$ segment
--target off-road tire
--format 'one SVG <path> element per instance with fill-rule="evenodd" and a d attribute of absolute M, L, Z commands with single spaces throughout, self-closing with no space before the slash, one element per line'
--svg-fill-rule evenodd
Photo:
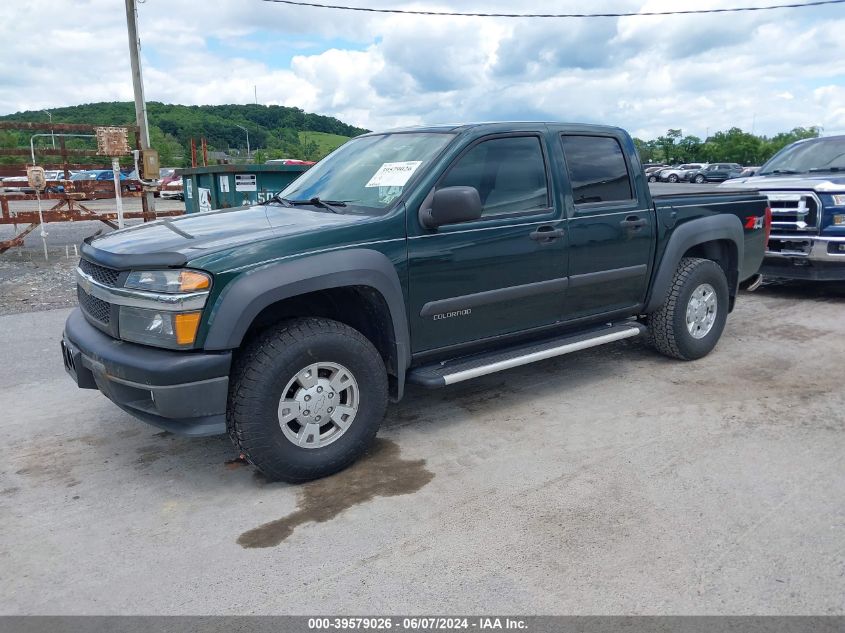
<path fill-rule="evenodd" d="M 255 338 L 238 357 L 232 370 L 227 415 L 228 432 L 236 448 L 269 479 L 298 483 L 327 476 L 346 468 L 362 455 L 374 439 L 386 411 L 388 396 L 388 383 L 384 361 L 371 342 L 358 331 L 339 322 L 322 318 L 301 318 L 285 322 Z M 360 394 L 358 412 L 350 426 L 336 441 L 318 448 L 304 448 L 296 445 L 283 434 L 279 419 L 279 403 L 285 386 L 303 368 L 318 362 L 330 362 L 342 364 L 354 375 Z"/>
<path fill-rule="evenodd" d="M 681 360 L 696 360 L 706 355 L 714 349 L 724 329 L 728 313 L 729 299 L 729 291 L 725 273 L 718 264 L 710 260 L 695 258 L 683 258 L 679 263 L 663 305 L 648 316 L 648 328 L 651 341 L 655 348 L 664 355 Z M 686 324 L 686 310 L 694 290 L 704 283 L 711 285 L 715 291 L 717 304 L 716 317 L 711 329 L 703 338 L 697 339 L 690 334 Z"/>

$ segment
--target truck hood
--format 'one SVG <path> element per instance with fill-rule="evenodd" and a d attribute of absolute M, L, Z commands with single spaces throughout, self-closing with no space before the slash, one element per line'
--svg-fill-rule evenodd
<path fill-rule="evenodd" d="M 174 265 L 219 250 L 276 237 L 312 232 L 358 223 L 370 217 L 350 214 L 334 214 L 325 210 L 316 210 L 305 207 L 289 208 L 274 204 L 234 208 L 162 219 L 111 233 L 88 241 L 83 247 L 83 251 L 104 264 L 124 268 L 142 264 L 147 257 L 151 263 Z"/>
<path fill-rule="evenodd" d="M 770 175 L 731 179 L 725 181 L 718 186 L 731 189 L 794 190 L 810 190 L 821 192 L 845 191 L 845 175 L 833 175 L 829 174 L 822 174 Z"/>

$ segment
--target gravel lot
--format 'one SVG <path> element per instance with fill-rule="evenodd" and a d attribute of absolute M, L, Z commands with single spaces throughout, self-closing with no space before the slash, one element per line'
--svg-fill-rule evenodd
<path fill-rule="evenodd" d="M 78 257 L 74 250 L 86 238 L 93 235 L 113 231 L 108 226 L 98 221 L 46 224 L 47 237 L 42 239 L 38 228 L 27 236 L 23 247 L 12 248 L 0 255 L 0 315 L 66 307 L 75 305 L 74 271 Z M 103 212 L 114 209 L 114 200 L 85 201 L 85 206 L 95 212 Z M 184 202 L 156 199 L 156 209 L 162 211 L 184 208 Z M 25 226 L 0 225 L 0 241 L 12 238 Z M 36 203 L 32 201 L 13 201 L 9 202 L 11 211 L 34 210 Z M 140 211 L 141 203 L 139 198 L 124 199 L 125 211 Z M 141 220 L 128 220 L 127 225 L 138 224 Z M 47 259 L 44 254 L 44 240 L 47 245 Z"/>
<path fill-rule="evenodd" d="M 0 493 L 0 614 L 518 613 L 569 614 L 845 614 L 845 400 L 840 369 L 845 348 L 845 287 L 774 285 L 741 297 L 718 350 L 698 363 L 681 363 L 657 356 L 640 341 L 626 342 L 528 366 L 435 392 L 412 390 L 403 404 L 392 406 L 371 456 L 335 477 L 302 486 L 267 483 L 238 459 L 226 438 L 186 439 L 159 432 L 121 412 L 96 392 L 77 390 L 63 372 L 57 344 L 68 309 L 0 316 L 0 347 L 2 351 Z"/>

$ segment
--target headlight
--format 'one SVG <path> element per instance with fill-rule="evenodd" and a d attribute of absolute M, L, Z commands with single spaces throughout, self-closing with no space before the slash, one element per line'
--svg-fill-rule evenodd
<path fill-rule="evenodd" d="M 125 289 L 139 290 L 144 292 L 132 293 L 132 300 L 120 305 L 119 320 L 119 335 L 122 340 L 174 349 L 190 348 L 194 344 L 203 309 L 213 280 L 209 274 L 195 270 L 183 269 L 176 270 L 131 271 L 124 284 Z"/>
<path fill-rule="evenodd" d="M 121 306 L 119 317 L 120 338 L 124 340 L 144 344 L 175 349 L 191 347 L 194 343 L 202 312 L 175 312 L 127 306 Z"/>
<path fill-rule="evenodd" d="M 833 200 L 833 204 L 836 206 L 845 206 L 845 194 L 838 194 L 832 196 Z"/>
<path fill-rule="evenodd" d="M 124 285 L 125 287 L 152 292 L 169 293 L 181 293 L 208 290 L 211 285 L 211 278 L 208 274 L 192 270 L 155 270 L 153 271 L 135 271 L 130 273 Z"/>

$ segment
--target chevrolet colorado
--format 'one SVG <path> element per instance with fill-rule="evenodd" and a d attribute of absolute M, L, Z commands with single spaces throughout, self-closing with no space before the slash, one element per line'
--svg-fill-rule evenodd
<path fill-rule="evenodd" d="M 498 123 L 414 128 L 362 135 L 348 142 L 264 204 L 162 220 L 86 240 L 77 271 L 79 307 L 68 317 L 61 347 L 66 369 L 81 388 L 97 389 L 133 416 L 177 433 L 201 435 L 227 432 L 245 457 L 270 478 L 297 482 L 324 476 L 344 468 L 362 454 L 377 433 L 389 399 L 400 400 L 407 382 L 434 388 L 648 332 L 658 351 L 683 361 L 703 357 L 717 345 L 741 282 L 755 274 L 762 260 L 770 220 L 766 198 L 753 192 L 689 193 L 652 197 L 631 137 L 619 128 L 551 123 Z"/>

